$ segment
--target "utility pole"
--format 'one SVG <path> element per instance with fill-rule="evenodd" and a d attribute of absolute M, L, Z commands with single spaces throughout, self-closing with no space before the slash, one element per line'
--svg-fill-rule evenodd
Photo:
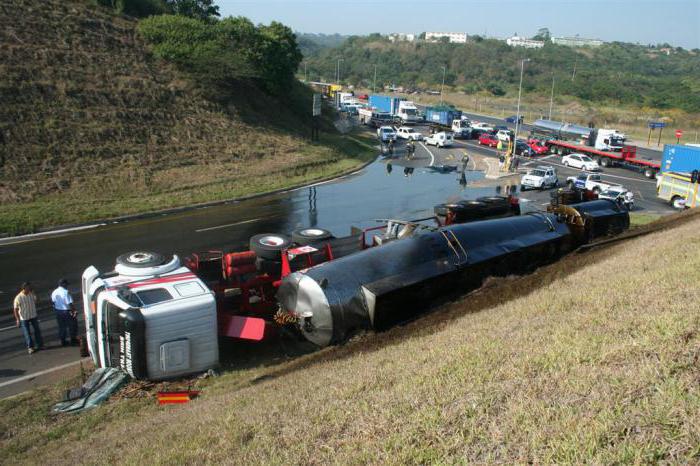
<path fill-rule="evenodd" d="M 304 62 L 305 73 L 305 77 L 304 81 L 306 84 L 307 80 L 307 68 L 308 62 Z"/>
<path fill-rule="evenodd" d="M 336 84 L 340 84 L 340 62 L 344 60 L 343 58 L 338 58 L 337 63 Z"/>
<path fill-rule="evenodd" d="M 553 73 L 552 78 L 552 85 L 550 99 L 549 115 L 548 118 L 550 120 L 552 119 L 553 99 L 554 88 L 555 78 Z"/>
<path fill-rule="evenodd" d="M 443 92 L 445 80 L 446 72 L 446 66 L 443 66 L 443 75 L 441 88 L 440 93 L 440 103 L 442 106 L 443 102 Z"/>
<path fill-rule="evenodd" d="M 572 78 L 571 77 L 572 83 L 575 79 L 576 70 L 577 62 L 577 58 L 576 58 L 573 69 Z"/>
<path fill-rule="evenodd" d="M 524 64 L 527 60 L 528 63 L 530 61 L 529 57 L 521 60 L 521 67 L 520 80 L 518 96 L 516 116 L 515 136 L 514 137 L 516 142 L 517 140 L 520 123 L 520 107 L 521 99 L 522 85 L 524 69 Z"/>
<path fill-rule="evenodd" d="M 372 93 L 375 94 L 376 86 L 377 70 L 377 66 L 375 63 L 374 68 L 374 76 L 373 80 Z"/>

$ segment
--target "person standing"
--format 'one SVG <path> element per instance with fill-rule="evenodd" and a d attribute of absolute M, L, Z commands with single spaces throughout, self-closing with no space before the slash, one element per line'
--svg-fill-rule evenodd
<path fill-rule="evenodd" d="M 21 327 L 29 355 L 38 350 L 43 349 L 43 341 L 39 324 L 37 311 L 36 307 L 37 303 L 37 298 L 32 290 L 29 281 L 22 284 L 20 293 L 16 295 L 13 305 L 14 314 L 17 326 Z M 34 334 L 34 340 L 32 337 L 32 329 Z"/>
<path fill-rule="evenodd" d="M 56 315 L 61 343 L 62 346 L 67 346 L 70 344 L 74 346 L 78 344 L 77 332 L 78 328 L 77 319 L 77 313 L 75 309 L 71 295 L 67 288 L 68 284 L 67 279 L 61 279 L 58 284 L 58 287 L 52 292 L 51 297 Z M 68 339 L 70 336 L 70 343 Z"/>

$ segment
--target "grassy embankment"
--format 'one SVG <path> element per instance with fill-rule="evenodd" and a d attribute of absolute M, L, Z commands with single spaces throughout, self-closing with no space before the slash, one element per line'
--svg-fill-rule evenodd
<path fill-rule="evenodd" d="M 513 462 L 556 463 L 683 463 L 700 461 L 700 317 L 695 306 L 700 296 L 700 217 L 686 211 L 684 224 L 675 216 L 660 220 L 675 227 L 584 254 L 575 254 L 527 276 L 493 281 L 467 298 L 444 306 L 429 316 L 378 335 L 363 335 L 341 347 L 331 348 L 271 367 L 229 372 L 218 378 L 195 382 L 203 390 L 202 397 L 185 406 L 158 407 L 152 397 L 113 401 L 83 416 L 48 416 L 49 404 L 58 397 L 59 387 L 46 388 L 0 402 L 1 445 L 7 462 L 98 463 L 117 462 L 163 464 L 202 462 L 248 464 L 397 464 Z"/>
<path fill-rule="evenodd" d="M 666 121 L 668 125 L 662 133 L 660 149 L 665 144 L 676 144 L 675 129 L 683 129 L 685 133 L 680 143 L 695 143 L 700 141 L 700 114 L 692 114 L 675 109 L 663 110 L 630 106 L 608 105 L 592 102 L 584 102 L 574 98 L 555 97 L 552 112 L 552 120 L 578 123 L 587 126 L 590 121 L 596 122 L 597 127 L 614 127 L 626 133 L 631 140 L 646 145 L 648 137 L 648 121 L 657 120 Z M 497 97 L 484 94 L 470 95 L 462 93 L 446 91 L 444 95 L 445 102 L 467 111 L 504 118 L 515 114 L 517 107 L 517 96 Z M 549 115 L 549 96 L 530 95 L 526 94 L 521 98 L 521 110 L 526 122 L 531 122 L 543 115 Z M 422 95 L 411 95 L 406 97 L 422 104 L 436 104 L 440 102 L 440 96 Z M 651 147 L 656 148 L 659 132 L 655 129 L 651 138 Z"/>
<path fill-rule="evenodd" d="M 81 222 L 229 198 L 258 193 L 332 176 L 356 167 L 373 156 L 375 152 L 354 139 L 340 136 L 326 120 L 321 143 L 309 143 L 311 92 L 296 83 L 282 95 L 274 95 L 254 80 L 228 80 L 230 97 L 224 102 L 214 102 L 202 87 L 189 76 L 154 56 L 137 30 L 136 19 L 120 16 L 81 0 L 12 0 L 0 3 L 0 173 L 0 235 L 32 232 L 43 227 Z"/>

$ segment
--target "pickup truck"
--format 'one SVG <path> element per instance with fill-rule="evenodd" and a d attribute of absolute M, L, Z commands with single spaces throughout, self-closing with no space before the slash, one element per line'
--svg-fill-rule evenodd
<path fill-rule="evenodd" d="M 411 127 L 402 126 L 397 129 L 396 133 L 398 138 L 409 140 L 419 141 L 423 139 L 422 134 Z"/>
<path fill-rule="evenodd" d="M 549 187 L 554 187 L 558 186 L 558 180 L 555 169 L 550 166 L 538 166 L 538 167 L 527 172 L 521 179 L 521 192 L 528 188 L 537 189 L 545 189 Z"/>
<path fill-rule="evenodd" d="M 618 187 L 620 186 L 607 183 L 601 180 L 601 175 L 588 173 L 583 173 L 576 176 L 567 177 L 567 185 L 572 188 L 583 189 L 591 191 L 597 194 L 603 191 L 605 191 L 614 186 Z"/>

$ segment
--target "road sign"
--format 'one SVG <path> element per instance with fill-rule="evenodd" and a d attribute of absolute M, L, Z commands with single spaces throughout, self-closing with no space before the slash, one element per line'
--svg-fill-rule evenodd
<path fill-rule="evenodd" d="M 665 122 L 650 122 L 649 121 L 648 126 L 650 129 L 663 128 L 667 125 L 666 124 Z"/>
<path fill-rule="evenodd" d="M 313 103 L 312 116 L 316 117 L 321 115 L 321 94 L 317 93 L 313 95 Z"/>
<path fill-rule="evenodd" d="M 682 137 L 683 133 L 683 131 L 679 129 L 678 128 L 675 132 L 675 136 L 678 140 L 679 139 Z"/>

